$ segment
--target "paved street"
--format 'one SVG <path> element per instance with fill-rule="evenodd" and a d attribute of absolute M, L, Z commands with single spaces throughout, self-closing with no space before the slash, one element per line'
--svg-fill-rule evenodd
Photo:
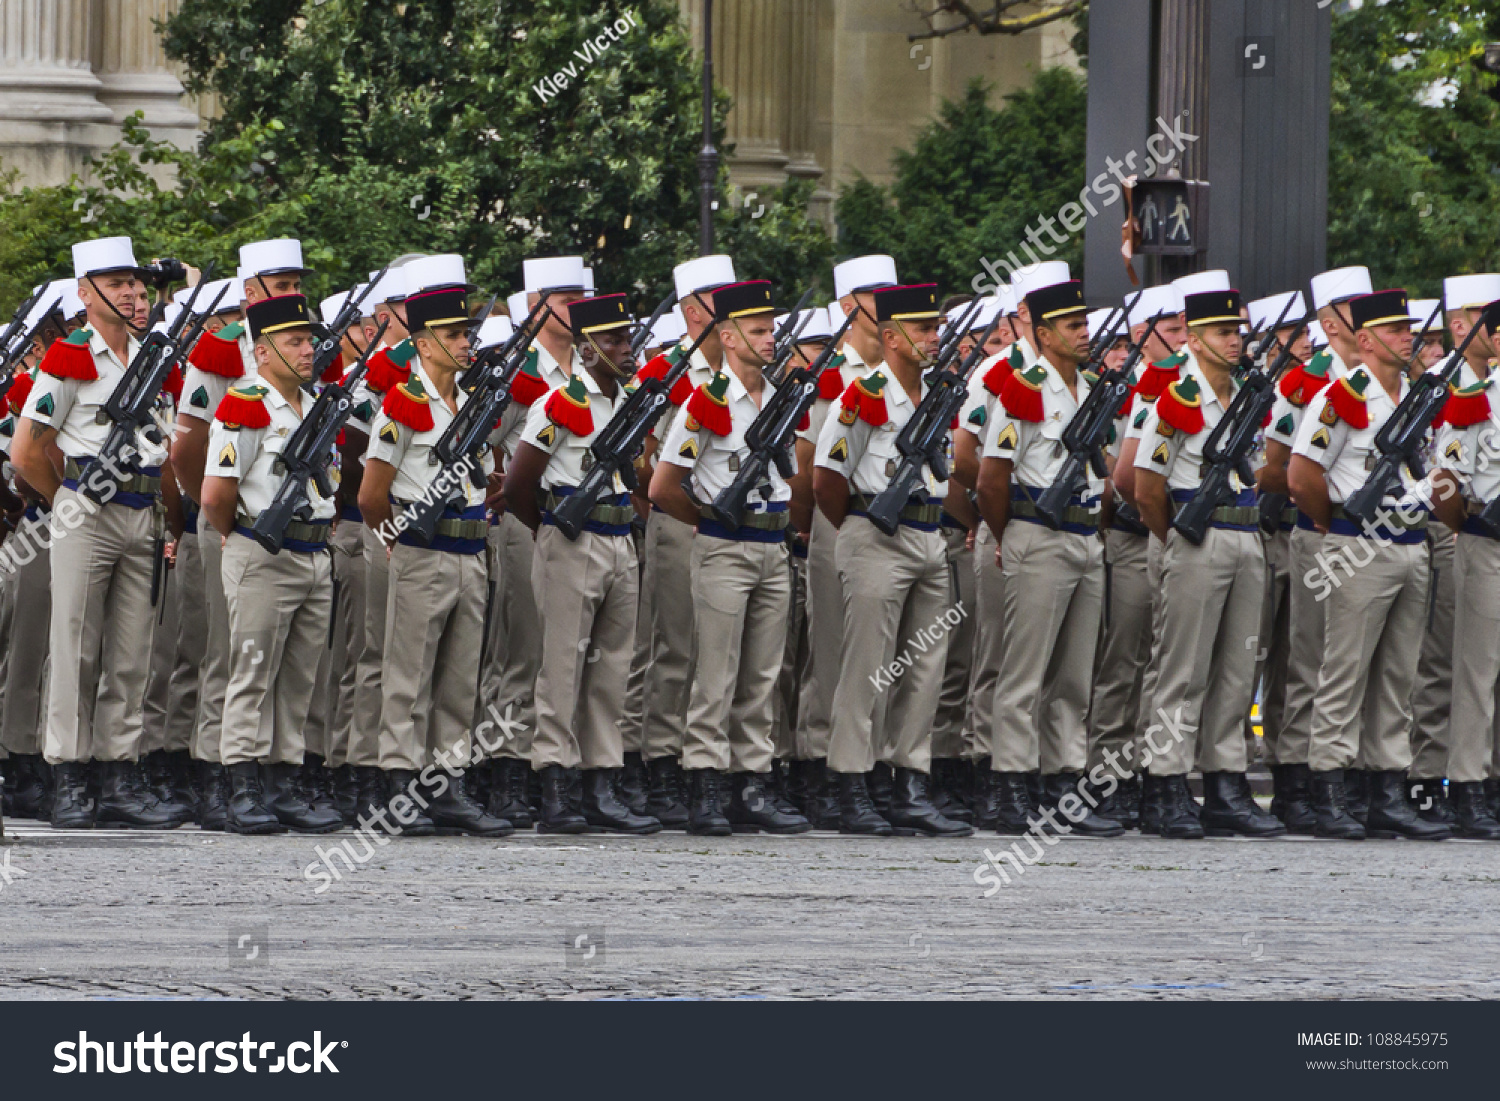
<path fill-rule="evenodd" d="M 0 886 L 0 998 L 675 998 L 948 997 L 971 998 L 1493 998 L 1500 995 L 1493 959 L 1500 947 L 1500 848 L 1482 843 L 1163 841 L 1132 836 L 1111 842 L 1064 839 L 991 899 L 971 877 L 995 835 L 957 841 L 739 837 L 712 841 L 673 833 L 647 839 L 514 837 L 501 842 L 455 839 L 396 840 L 320 894 L 302 872 L 317 850 L 351 836 L 253 839 L 197 832 L 59 834 L 34 823 L 7 821 L 9 885 Z"/>

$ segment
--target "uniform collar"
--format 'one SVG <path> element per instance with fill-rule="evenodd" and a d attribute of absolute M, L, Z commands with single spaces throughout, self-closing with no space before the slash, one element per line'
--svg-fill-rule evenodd
<path fill-rule="evenodd" d="M 114 354 L 99 332 L 91 328 L 89 343 L 90 350 L 96 355 L 114 358 Z M 134 359 L 141 342 L 135 335 L 127 330 L 127 357 L 123 366 L 128 367 L 130 361 Z"/>
<path fill-rule="evenodd" d="M 1186 358 L 1180 369 L 1180 378 L 1193 377 L 1197 383 L 1201 394 L 1201 403 L 1206 408 L 1210 403 L 1219 406 L 1223 411 L 1224 407 L 1219 402 L 1218 396 L 1204 370 L 1189 347 L 1184 343 L 1182 351 Z M 1231 393 L 1237 391 L 1238 385 L 1231 376 Z"/>

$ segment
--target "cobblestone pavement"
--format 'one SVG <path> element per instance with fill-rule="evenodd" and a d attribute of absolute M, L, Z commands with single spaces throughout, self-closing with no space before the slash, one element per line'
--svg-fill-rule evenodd
<path fill-rule="evenodd" d="M 318 895 L 303 868 L 350 836 L 252 838 L 196 832 L 59 834 L 33 823 L 8 821 L 0 878 L 0 997 L 11 998 L 1096 998 L 1500 998 L 1500 976 L 1490 964 L 1500 947 L 1500 848 L 1482 843 L 1267 841 L 1062 840 L 988 900 L 972 876 L 985 853 L 1011 843 L 991 835 L 962 840 L 740 837 L 708 840 L 667 833 L 649 839 L 513 837 L 499 842 L 452 838 L 394 841 Z"/>

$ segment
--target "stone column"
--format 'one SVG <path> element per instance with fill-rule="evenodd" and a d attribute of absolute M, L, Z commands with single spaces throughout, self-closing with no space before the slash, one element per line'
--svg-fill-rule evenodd
<path fill-rule="evenodd" d="M 733 105 L 727 119 L 727 140 L 734 145 L 734 154 L 730 161 L 732 181 L 741 188 L 781 185 L 787 178 L 786 167 L 790 159 L 782 144 L 787 118 L 789 70 L 788 23 L 792 10 L 801 5 L 787 0 L 715 0 L 714 66 L 717 82 L 733 96 Z"/>
<path fill-rule="evenodd" d="M 84 171 L 83 158 L 109 142 L 110 111 L 97 97 L 102 85 L 91 69 L 90 46 L 94 30 L 92 0 L 0 0 L 0 167 L 19 169 L 23 184 L 64 183 L 72 173 Z"/>
<path fill-rule="evenodd" d="M 117 124 L 136 111 L 143 111 L 145 124 L 157 139 L 189 147 L 195 138 L 199 121 L 198 113 L 183 97 L 183 86 L 174 74 L 162 48 L 156 22 L 165 20 L 177 6 L 177 0 L 100 0 L 103 26 L 98 71 L 102 86 L 98 98 L 109 108 Z"/>

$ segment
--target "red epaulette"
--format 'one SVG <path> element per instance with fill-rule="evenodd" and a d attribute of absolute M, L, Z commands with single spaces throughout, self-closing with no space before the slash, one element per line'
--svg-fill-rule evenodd
<path fill-rule="evenodd" d="M 1449 395 L 1439 415 L 1439 419 L 1457 428 L 1465 428 L 1491 419 L 1491 408 L 1487 393 L 1490 381 L 1486 379 L 1464 388 L 1450 386 Z"/>
<path fill-rule="evenodd" d="M 1358 376 L 1359 382 L 1353 382 L 1354 376 L 1347 376 L 1336 380 L 1327 388 L 1326 395 L 1328 403 L 1324 416 L 1326 423 L 1333 423 L 1326 419 L 1330 409 L 1337 419 L 1343 420 L 1356 430 L 1361 430 L 1369 426 L 1369 415 L 1363 390 L 1370 377 L 1361 372 Z"/>
<path fill-rule="evenodd" d="M 270 425 L 270 412 L 263 401 L 269 390 L 261 385 L 250 385 L 231 388 L 219 403 L 214 418 L 232 428 L 246 428 L 259 429 Z"/>
<path fill-rule="evenodd" d="M 1025 371 L 1013 370 L 1004 383 L 1000 395 L 1001 404 L 1007 414 L 1017 419 L 1034 423 L 1043 422 L 1045 415 L 1042 387 L 1046 377 L 1046 369 L 1040 363 Z"/>
<path fill-rule="evenodd" d="M 656 356 L 640 369 L 636 377 L 637 384 L 649 379 L 663 379 L 675 364 L 665 352 Z M 677 380 L 667 398 L 673 406 L 680 407 L 688 400 L 694 390 L 692 384 L 685 373 Z"/>
<path fill-rule="evenodd" d="M 1148 402 L 1156 400 L 1166 388 L 1180 377 L 1180 359 L 1176 355 L 1166 360 L 1151 364 L 1143 372 L 1134 392 Z"/>
<path fill-rule="evenodd" d="M 369 358 L 367 372 L 364 379 L 365 385 L 375 393 L 385 394 L 409 379 L 414 349 L 406 339 L 393 347 L 380 349 Z"/>
<path fill-rule="evenodd" d="M 174 363 L 163 385 L 163 390 L 171 395 L 174 405 L 180 405 L 184 379 L 180 364 Z"/>
<path fill-rule="evenodd" d="M 512 403 L 528 408 L 540 398 L 548 393 L 548 386 L 540 375 L 538 363 L 539 354 L 534 346 L 529 352 L 521 367 L 511 381 L 510 396 Z"/>
<path fill-rule="evenodd" d="M 1202 396 L 1196 379 L 1189 376 L 1169 384 L 1161 393 L 1155 406 L 1159 421 L 1188 435 L 1194 435 L 1204 430 L 1205 422 L 1202 407 Z"/>
<path fill-rule="evenodd" d="M 343 379 L 346 367 L 342 350 L 341 349 L 320 377 L 319 381 L 323 383 L 331 383 Z"/>
<path fill-rule="evenodd" d="M 686 412 L 696 423 L 719 437 L 727 437 L 733 429 L 732 416 L 727 403 L 728 375 L 718 371 L 711 380 L 694 390 L 687 403 Z"/>
<path fill-rule="evenodd" d="M 841 401 L 840 423 L 851 424 L 858 418 L 876 428 L 888 423 L 889 415 L 886 399 L 883 392 L 887 381 L 881 371 L 877 370 L 851 383 L 843 393 Z"/>
<path fill-rule="evenodd" d="M 58 378 L 90 382 L 99 378 L 89 342 L 92 332 L 86 329 L 77 329 L 65 339 L 55 341 L 47 350 L 39 365 L 39 370 Z"/>
<path fill-rule="evenodd" d="M 12 413 L 18 416 L 22 413 L 27 399 L 34 385 L 34 377 L 30 372 L 19 370 L 6 396 Z"/>
<path fill-rule="evenodd" d="M 188 355 L 187 360 L 189 364 L 207 373 L 226 378 L 240 378 L 246 373 L 237 338 L 243 331 L 242 326 L 237 323 L 223 328 L 216 334 L 205 330 Z"/>
<path fill-rule="evenodd" d="M 545 414 L 552 423 L 580 437 L 587 437 L 593 434 L 594 426 L 587 389 L 579 377 L 573 376 L 567 384 L 554 390 L 548 398 L 544 407 Z"/>
<path fill-rule="evenodd" d="M 982 377 L 982 383 L 986 390 L 997 397 L 1002 393 L 1004 386 L 1015 370 L 1007 358 L 1002 357 L 998 362 L 988 369 Z"/>
<path fill-rule="evenodd" d="M 418 432 L 431 431 L 435 423 L 430 405 L 430 400 L 420 380 L 415 377 L 409 377 L 388 389 L 382 404 L 382 411 L 392 420 Z"/>
<path fill-rule="evenodd" d="M 1298 362 L 1286 372 L 1278 385 L 1279 393 L 1295 406 L 1304 406 L 1330 383 L 1330 378 L 1310 373 L 1302 363 Z"/>

